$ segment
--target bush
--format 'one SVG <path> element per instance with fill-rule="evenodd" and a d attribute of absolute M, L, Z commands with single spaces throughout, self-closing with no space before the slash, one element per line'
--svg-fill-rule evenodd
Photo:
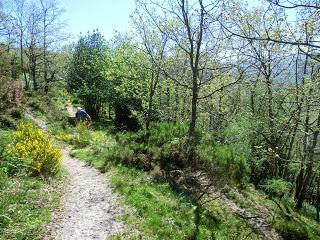
<path fill-rule="evenodd" d="M 291 183 L 286 181 L 282 179 L 271 179 L 267 180 L 263 186 L 262 186 L 269 195 L 273 197 L 279 197 L 281 198 L 289 194 L 290 190 L 292 186 Z"/>
<path fill-rule="evenodd" d="M 149 137 L 148 139 L 148 143 L 151 144 L 158 146 L 161 146 L 169 142 L 175 141 L 175 140 L 179 139 L 183 139 L 187 134 L 188 129 L 187 125 L 180 123 L 172 124 L 174 123 L 154 123 L 156 124 L 152 124 L 151 128 L 149 129 L 147 133 Z"/>
<path fill-rule="evenodd" d="M 19 159 L 22 163 L 27 165 L 31 174 L 36 174 L 49 175 L 57 173 L 59 169 L 61 160 L 61 153 L 59 149 L 55 149 L 51 141 L 44 134 L 40 129 L 36 127 L 31 123 L 21 123 L 18 127 L 15 133 L 15 139 L 14 143 L 7 146 L 5 150 L 5 155 L 7 159 L 9 158 L 14 159 L 15 157 Z"/>
<path fill-rule="evenodd" d="M 119 145 L 127 147 L 133 151 L 131 160 L 126 159 L 122 163 L 129 163 L 135 165 L 140 169 L 148 170 L 152 170 L 155 165 L 159 165 L 163 168 L 167 168 L 169 166 L 180 166 L 184 164 L 180 155 L 182 147 L 181 146 L 185 139 L 187 132 L 187 127 L 185 124 L 177 123 L 178 124 L 170 123 L 153 123 L 149 129 L 136 132 L 121 132 L 116 135 L 116 140 Z"/>

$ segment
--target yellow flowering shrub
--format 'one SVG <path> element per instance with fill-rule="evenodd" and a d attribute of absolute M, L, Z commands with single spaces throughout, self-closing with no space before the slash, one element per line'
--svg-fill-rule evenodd
<path fill-rule="evenodd" d="M 15 152 L 18 158 L 29 166 L 30 166 L 32 174 L 44 174 L 42 175 L 54 174 L 58 172 L 62 159 L 62 155 L 60 150 L 55 148 L 52 142 L 43 132 L 43 131 L 31 123 L 21 123 L 18 127 L 15 133 L 15 142 L 13 146 L 11 146 Z M 10 151 L 10 147 L 7 149 Z"/>

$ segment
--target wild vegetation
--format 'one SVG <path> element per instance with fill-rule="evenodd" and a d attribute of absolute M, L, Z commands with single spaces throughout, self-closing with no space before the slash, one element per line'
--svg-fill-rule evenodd
<path fill-rule="evenodd" d="M 318 239 L 320 235 L 320 161 L 319 48 L 319 2 L 314 0 L 306 1 L 280 1 L 264 0 L 252 6 L 238 0 L 160 0 L 154 1 L 136 0 L 136 10 L 132 15 L 133 32 L 124 35 L 119 33 L 107 41 L 97 29 L 82 36 L 70 47 L 60 48 L 56 45 L 63 29 L 62 12 L 57 2 L 53 0 L 26 1 L 12 0 L 8 6 L 0 5 L 0 98 L 0 125 L 11 129 L 0 131 L 2 137 L 17 129 L 16 137 L 2 145 L 0 175 L 4 183 L 20 180 L 12 166 L 23 171 L 23 177 L 35 179 L 57 173 L 60 159 L 59 153 L 41 131 L 31 124 L 18 124 L 27 105 L 50 123 L 48 131 L 58 139 L 74 146 L 74 155 L 111 174 L 114 187 L 123 197 L 123 201 L 136 209 L 133 214 L 125 216 L 126 222 L 134 228 L 133 235 L 150 239 L 263 239 L 268 237 L 290 239 Z M 61 114 L 67 103 L 84 107 L 94 120 L 89 130 L 80 124 L 75 128 L 69 125 L 65 114 Z M 0 213 L 4 222 L 8 218 Z M 268 228 L 259 226 L 260 221 Z M 12 140 L 15 145 L 6 145 Z"/>

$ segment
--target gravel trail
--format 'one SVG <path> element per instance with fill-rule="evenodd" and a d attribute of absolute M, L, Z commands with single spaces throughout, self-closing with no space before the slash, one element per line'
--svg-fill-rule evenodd
<path fill-rule="evenodd" d="M 47 239 L 65 240 L 82 239 L 80 240 L 105 239 L 109 236 L 120 233 L 123 227 L 121 223 L 117 221 L 117 217 L 121 214 L 122 210 L 121 206 L 117 202 L 117 198 L 112 189 L 111 184 L 105 181 L 106 177 L 95 169 L 87 166 L 84 162 L 69 156 L 69 150 L 65 149 L 63 153 L 64 162 L 64 166 L 70 174 L 70 184 L 63 199 L 64 205 L 64 209 L 54 217 L 53 221 L 49 226 L 50 232 L 50 237 Z"/>
<path fill-rule="evenodd" d="M 63 151 L 63 166 L 69 173 L 70 182 L 62 199 L 63 207 L 60 211 L 54 213 L 52 222 L 47 227 L 48 234 L 44 239 L 49 240 L 104 240 L 109 236 L 121 233 L 123 229 L 123 224 L 116 219 L 123 213 L 123 209 L 119 204 L 119 200 L 116 194 L 113 192 L 111 184 L 106 175 L 101 173 L 92 167 L 86 165 L 86 163 L 70 156 L 70 149 L 66 147 Z M 40 119 L 34 117 L 29 110 L 26 115 L 33 120 L 36 124 L 46 132 L 46 124 Z"/>

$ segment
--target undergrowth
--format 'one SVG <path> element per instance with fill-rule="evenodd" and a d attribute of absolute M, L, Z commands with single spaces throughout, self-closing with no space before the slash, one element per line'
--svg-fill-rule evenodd
<path fill-rule="evenodd" d="M 143 130 L 134 133 L 130 132 L 121 132 L 114 135 L 107 131 L 101 131 L 90 132 L 91 136 L 85 147 L 75 144 L 74 156 L 85 160 L 99 169 L 103 172 L 107 171 L 111 173 L 113 184 L 123 197 L 125 203 L 135 208 L 137 213 L 125 216 L 125 221 L 136 228 L 140 234 L 148 239 L 192 239 L 195 229 L 195 209 L 196 203 L 191 193 L 177 192 L 174 186 L 170 186 L 165 178 L 157 178 L 156 171 L 165 171 L 176 168 L 185 163 L 175 158 L 184 157 L 181 153 L 183 149 L 184 138 L 186 129 L 183 125 L 171 125 L 166 123 L 153 125 L 149 131 Z M 231 192 L 225 194 L 244 209 L 255 214 L 261 214 L 258 205 L 267 208 L 266 219 L 285 239 L 301 239 L 301 235 L 307 239 L 316 239 L 320 235 L 316 229 L 319 224 L 296 212 L 292 220 L 286 219 L 275 203 L 266 194 L 246 187 L 242 187 L 243 197 Z M 209 239 L 214 237 L 218 239 L 257 239 L 261 238 L 261 233 L 249 226 L 247 222 L 231 212 L 219 198 L 211 202 L 209 198 L 209 204 L 200 207 L 200 222 L 197 239 Z M 211 149 L 215 151 L 200 153 L 200 161 L 210 163 L 206 166 L 219 165 L 221 173 L 228 171 L 227 177 L 233 176 L 230 180 L 231 186 L 236 182 L 241 183 L 246 182 L 246 173 L 249 169 L 246 165 L 244 156 L 235 154 L 232 146 L 225 145 L 221 147 L 205 135 L 201 140 L 199 149 Z M 266 186 L 271 193 L 273 185 L 277 183 L 270 181 Z M 126 233 L 114 239 L 126 239 Z M 286 191 L 284 187 L 281 193 L 276 192 L 275 196 Z M 178 222 L 184 222 L 183 227 L 179 226 Z M 256 204 L 251 204 L 246 198 L 250 200 Z M 139 239 L 139 235 L 132 238 Z M 309 226 L 300 226 L 305 223 Z"/>
<path fill-rule="evenodd" d="M 28 171 L 29 167 L 16 157 L 10 157 L 4 155 L 4 150 L 8 145 L 14 141 L 14 131 L 9 129 L 6 130 L 0 129 L 0 240 L 43 239 L 44 231 L 43 226 L 50 220 L 52 212 L 59 206 L 64 184 L 65 174 L 61 171 L 53 178 L 43 178 L 28 175 Z"/>

